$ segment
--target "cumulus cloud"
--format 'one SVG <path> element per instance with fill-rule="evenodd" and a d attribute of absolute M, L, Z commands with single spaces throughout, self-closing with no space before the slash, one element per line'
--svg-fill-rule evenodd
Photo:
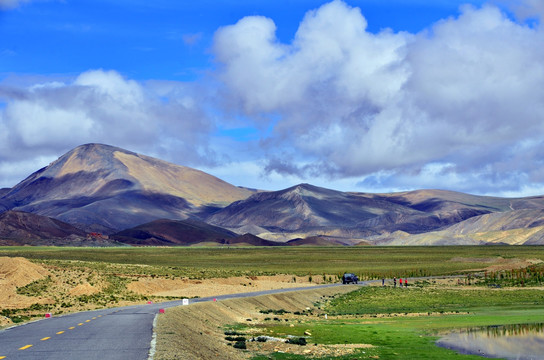
<path fill-rule="evenodd" d="M 141 83 L 125 78 L 115 71 L 90 70 L 68 81 L 43 81 L 19 88 L 0 84 L 0 98 L 6 102 L 0 113 L 0 163 L 5 169 L 22 160 L 32 163 L 31 156 L 37 153 L 43 158 L 60 154 L 83 143 L 94 142 L 106 143 L 149 154 L 159 154 L 168 160 L 182 159 L 185 164 L 200 164 L 213 163 L 213 153 L 208 147 L 207 134 L 214 130 L 206 115 L 195 105 L 197 101 L 182 84 L 157 82 Z"/>
<path fill-rule="evenodd" d="M 495 6 L 461 7 L 459 16 L 442 20 L 419 34 L 397 33 L 387 30 L 377 33 L 367 31 L 367 21 L 359 9 L 336 0 L 306 14 L 291 44 L 282 43 L 276 38 L 274 21 L 263 17 L 246 17 L 233 25 L 219 29 L 215 36 L 214 53 L 219 64 L 219 77 L 224 87 L 225 106 L 273 127 L 273 132 L 262 140 L 269 153 L 268 171 L 312 178 L 317 174 L 334 178 L 359 177 L 366 179 L 365 185 L 385 178 L 391 187 L 419 187 L 427 183 L 426 178 L 432 177 L 436 184 L 480 193 L 490 186 L 498 186 L 497 191 L 510 191 L 529 179 L 544 185 L 539 171 L 543 149 L 544 121 L 544 34 L 539 27 L 516 22 Z M 277 156 L 277 148 L 282 148 L 283 154 Z M 527 0 L 526 5 L 538 4 Z"/>
<path fill-rule="evenodd" d="M 0 169 L 11 169 L 22 160 L 29 167 L 38 162 L 34 157 L 38 152 L 44 161 L 85 142 L 103 142 L 228 176 L 240 185 L 256 187 L 261 183 L 309 182 L 323 186 L 332 181 L 347 190 L 384 191 L 436 187 L 479 193 L 512 195 L 544 192 L 544 55 L 544 32 L 539 23 L 544 11 L 541 0 L 494 0 L 495 3 L 507 4 L 517 17 L 494 5 L 462 6 L 456 16 L 441 20 L 418 34 L 385 30 L 375 33 L 367 30 L 367 20 L 361 10 L 340 0 L 335 0 L 305 14 L 291 42 L 278 40 L 274 20 L 260 16 L 250 16 L 215 31 L 212 50 L 217 65 L 205 81 L 193 84 L 165 81 L 133 81 L 114 71 L 90 70 L 70 79 L 63 78 L 0 82 Z M 251 140 L 237 138 L 229 126 L 251 129 Z M 197 34 L 178 39 L 188 44 L 200 40 Z"/>
<path fill-rule="evenodd" d="M 512 7 L 517 16 L 523 20 L 530 18 L 538 18 L 542 19 L 544 15 L 544 3 L 540 0 L 504 0 L 504 2 Z"/>

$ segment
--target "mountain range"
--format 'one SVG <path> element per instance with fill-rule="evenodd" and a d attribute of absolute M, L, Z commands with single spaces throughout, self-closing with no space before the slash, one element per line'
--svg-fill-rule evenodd
<path fill-rule="evenodd" d="M 265 191 L 237 187 L 206 173 L 108 145 L 86 144 L 73 149 L 46 167 L 37 171 L 9 190 L 0 188 L 0 244 L 38 243 L 49 240 L 59 243 L 130 245 L 275 245 L 374 244 L 379 245 L 544 244 L 544 197 L 507 198 L 480 196 L 442 190 L 422 190 L 383 194 L 343 192 L 303 183 L 280 191 Z"/>

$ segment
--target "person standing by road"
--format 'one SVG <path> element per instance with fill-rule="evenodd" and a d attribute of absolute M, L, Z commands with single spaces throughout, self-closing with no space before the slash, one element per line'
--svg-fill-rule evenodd
<path fill-rule="evenodd" d="M 393 280 L 394 284 L 395 289 L 396 288 L 397 282 L 396 278 L 395 276 Z"/>
<path fill-rule="evenodd" d="M 403 281 L 401 277 L 399 280 L 399 284 L 402 289 L 403 283 Z"/>

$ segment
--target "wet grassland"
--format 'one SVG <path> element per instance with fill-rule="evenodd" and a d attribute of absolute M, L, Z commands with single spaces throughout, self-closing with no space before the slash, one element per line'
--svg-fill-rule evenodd
<path fill-rule="evenodd" d="M 363 287 L 356 291 L 316 304 L 311 317 L 305 312 L 286 321 L 276 316 L 276 321 L 265 321 L 259 326 L 245 326 L 245 330 L 251 329 L 252 337 L 265 335 L 275 338 L 303 338 L 306 344 L 316 344 L 325 346 L 365 344 L 372 346 L 358 349 L 346 355 L 316 357 L 277 352 L 255 355 L 253 360 L 276 359 L 305 359 L 309 358 L 334 359 L 481 359 L 480 356 L 459 354 L 451 350 L 436 346 L 435 342 L 441 335 L 454 330 L 515 324 L 535 324 L 538 328 L 544 321 L 544 288 L 540 278 L 544 269 L 543 265 L 538 265 L 517 272 L 527 280 L 513 285 L 511 278 L 513 272 L 509 270 L 498 271 L 493 279 L 472 275 L 459 281 L 453 279 L 416 281 L 408 287 L 379 286 Z M 238 329 L 243 333 L 244 327 Z"/>

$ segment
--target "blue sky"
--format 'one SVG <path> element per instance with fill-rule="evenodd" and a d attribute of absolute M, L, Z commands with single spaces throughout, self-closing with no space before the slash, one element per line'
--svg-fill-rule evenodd
<path fill-rule="evenodd" d="M 106 143 L 203 170 L 236 185 L 274 190 L 305 182 L 340 190 L 378 192 L 438 188 L 481 194 L 516 196 L 544 194 L 544 171 L 540 171 L 544 152 L 544 34 L 539 23 L 544 7 L 539 0 L 455 1 L 391 0 L 281 1 L 110 1 L 0 0 L 0 187 L 10 187 L 74 147 L 87 142 Z"/>
<path fill-rule="evenodd" d="M 4 11 L 1 18 L 1 29 L 3 36 L 2 72 L 6 73 L 41 74 L 76 74 L 95 68 L 113 69 L 132 79 L 140 80 L 159 79 L 191 81 L 196 79 L 213 66 L 213 55 L 209 52 L 215 31 L 220 27 L 233 24 L 245 16 L 257 15 L 272 18 L 277 26 L 276 34 L 280 42 L 288 43 L 293 39 L 299 24 L 307 11 L 318 8 L 326 2 L 313 0 L 247 1 L 153 1 L 56 1 L 45 1 L 23 2 L 14 9 Z M 384 28 L 390 28 L 394 31 L 418 32 L 436 21 L 457 14 L 461 2 L 444 0 L 440 1 L 361 0 L 349 2 L 353 6 L 358 6 L 369 20 L 368 31 L 378 32 Z M 483 4 L 482 0 L 469 2 L 478 5 Z"/>

